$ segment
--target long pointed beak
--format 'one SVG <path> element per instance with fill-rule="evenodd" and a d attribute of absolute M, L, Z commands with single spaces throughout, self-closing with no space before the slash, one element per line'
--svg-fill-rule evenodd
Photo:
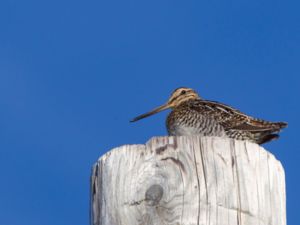
<path fill-rule="evenodd" d="M 158 107 L 151 111 L 144 114 L 138 116 L 132 119 L 130 122 L 134 122 L 139 120 L 150 116 L 159 112 L 167 109 L 170 108 L 169 103 L 168 105 L 167 103 L 163 105 Z"/>

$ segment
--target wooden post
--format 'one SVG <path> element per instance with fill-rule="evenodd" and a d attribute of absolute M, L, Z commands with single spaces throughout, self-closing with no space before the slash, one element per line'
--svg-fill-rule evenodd
<path fill-rule="evenodd" d="M 224 138 L 206 137 L 159 137 L 153 138 L 145 145 L 126 145 L 112 150 L 101 157 L 93 167 L 91 179 L 91 225 L 97 225 L 231 225 L 286 225 L 285 180 L 284 171 L 280 162 L 276 160 L 274 156 L 256 144 Z"/>

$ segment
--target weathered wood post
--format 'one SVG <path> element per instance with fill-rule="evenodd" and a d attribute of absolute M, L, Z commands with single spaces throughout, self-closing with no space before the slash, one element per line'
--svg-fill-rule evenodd
<path fill-rule="evenodd" d="M 159 137 L 151 139 L 146 145 L 128 145 L 117 148 L 103 155 L 93 167 L 91 181 L 91 225 L 98 225 L 228 225 L 286 225 L 285 186 L 284 171 L 279 161 L 271 154 L 258 145 L 246 142 L 229 139 L 209 137 L 194 137 Z"/>

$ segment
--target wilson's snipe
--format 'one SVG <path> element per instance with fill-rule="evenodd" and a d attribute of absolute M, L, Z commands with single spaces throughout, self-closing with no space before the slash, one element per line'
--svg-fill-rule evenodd
<path fill-rule="evenodd" d="M 167 116 L 166 124 L 169 135 L 180 136 L 198 135 L 205 136 L 211 136 L 228 137 L 240 140 L 248 140 L 260 144 L 279 138 L 278 132 L 288 124 L 284 122 L 270 122 L 254 118 L 247 115 L 231 107 L 218 102 L 203 100 L 193 89 L 187 88 L 179 88 L 174 90 L 167 103 L 147 113 L 141 115 L 130 121 L 133 122 L 152 115 L 166 109 L 170 108 L 172 109 L 171 113 Z"/>

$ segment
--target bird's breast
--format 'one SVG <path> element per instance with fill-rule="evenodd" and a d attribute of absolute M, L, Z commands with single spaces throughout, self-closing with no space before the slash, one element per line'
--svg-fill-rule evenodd
<path fill-rule="evenodd" d="M 224 128 L 219 124 L 212 118 L 204 115 L 194 110 L 187 107 L 181 107 L 173 110 L 169 114 L 166 121 L 166 125 L 169 135 L 176 136 L 191 136 L 195 135 L 208 136 L 219 136 L 221 137 L 226 136 Z"/>

